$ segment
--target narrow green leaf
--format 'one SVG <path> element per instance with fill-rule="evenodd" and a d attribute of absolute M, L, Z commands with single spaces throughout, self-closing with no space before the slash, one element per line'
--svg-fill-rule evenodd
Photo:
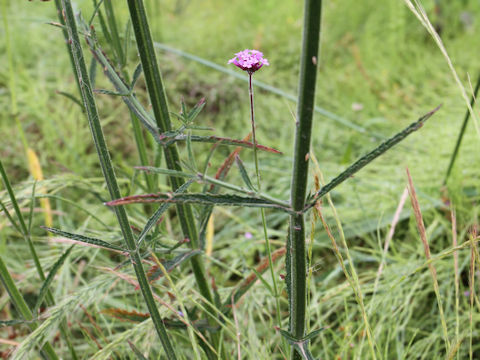
<path fill-rule="evenodd" d="M 16 222 L 12 217 L 2 201 L 0 199 L 0 206 L 2 209 L 2 210 L 7 217 L 13 227 L 21 234 L 23 233 L 19 226 Z"/>
<path fill-rule="evenodd" d="M 128 19 L 125 26 L 124 48 L 124 59 L 122 60 L 122 64 L 126 64 L 128 59 L 129 47 L 129 46 L 131 39 L 131 21 L 132 20 Z M 132 87 L 131 87 L 132 89 L 134 88 Z"/>
<path fill-rule="evenodd" d="M 65 261 L 75 245 L 75 244 L 69 247 L 53 266 L 43 284 L 41 288 L 38 296 L 37 301 L 32 312 L 36 314 L 47 293 L 50 286 L 56 274 Z"/>
<path fill-rule="evenodd" d="M 75 96 L 71 94 L 66 92 L 60 91 L 57 90 L 56 93 L 65 97 L 69 99 L 81 107 L 83 112 L 83 105 L 79 99 Z"/>
<path fill-rule="evenodd" d="M 159 193 L 157 194 L 135 195 L 125 197 L 105 203 L 108 206 L 116 206 L 137 203 L 152 203 L 157 202 L 164 203 L 199 204 L 206 205 L 229 206 L 264 207 L 262 208 L 275 208 L 289 212 L 290 209 L 264 199 L 253 197 L 247 197 L 231 194 L 220 194 L 198 193 L 179 194 Z"/>
<path fill-rule="evenodd" d="M 255 191 L 256 191 L 250 179 L 243 163 L 238 154 L 235 157 L 235 161 L 240 172 L 242 178 L 245 184 L 250 190 Z"/>
<path fill-rule="evenodd" d="M 128 342 L 128 343 L 130 347 L 134 353 L 138 360 L 148 360 L 136 347 L 129 339 Z"/>
<path fill-rule="evenodd" d="M 471 115 L 470 109 L 467 109 L 466 114 L 465 112 L 464 120 L 460 129 L 455 146 L 454 150 L 453 150 L 444 180 L 444 184 L 448 183 L 447 182 L 458 154 L 462 141 L 469 119 Z M 477 80 L 474 90 L 471 97 L 470 106 L 472 108 L 475 106 L 478 93 L 480 89 L 480 75 L 479 73 Z"/>
<path fill-rule="evenodd" d="M 34 320 L 29 321 L 23 320 L 0 320 L 0 328 L 12 326 L 23 324 L 29 324 L 33 322 Z"/>
<path fill-rule="evenodd" d="M 189 122 L 193 122 L 206 105 L 205 98 L 202 98 L 186 115 L 189 121 Z"/>
<path fill-rule="evenodd" d="M 265 286 L 272 296 L 274 295 L 274 293 L 273 289 L 258 271 L 254 268 L 251 268 L 252 272 L 256 275 L 257 279 L 261 281 L 264 286 Z"/>
<path fill-rule="evenodd" d="M 29 212 L 27 230 L 29 235 L 30 233 L 31 235 L 31 229 L 33 221 L 33 216 L 35 201 L 35 195 L 36 185 L 37 181 L 35 180 L 32 187 L 32 192 L 30 202 Z"/>
<path fill-rule="evenodd" d="M 162 264 L 165 268 L 167 272 L 169 272 L 191 258 L 191 257 L 202 253 L 202 251 L 197 249 L 198 250 L 191 250 L 183 253 L 177 256 L 170 260 L 162 261 Z M 153 266 L 151 270 L 147 273 L 149 281 L 153 281 L 163 276 L 162 270 L 157 266 Z"/>
<path fill-rule="evenodd" d="M 51 233 L 61 236 L 65 237 L 72 240 L 81 242 L 113 250 L 120 251 L 125 252 L 123 251 L 127 251 L 121 247 L 114 245 L 99 239 L 85 236 L 64 231 L 58 229 L 42 226 L 40 227 Z"/>
<path fill-rule="evenodd" d="M 209 136 L 191 135 L 191 141 L 196 142 L 213 143 L 217 143 L 220 145 L 228 145 L 244 147 L 249 148 L 254 148 L 254 143 L 247 141 L 215 136 Z M 183 134 L 179 134 L 169 140 L 167 136 L 164 137 L 168 139 L 162 142 L 167 146 L 175 142 L 179 141 L 183 141 L 187 140 L 187 135 Z M 259 150 L 277 154 L 282 154 L 281 152 L 273 148 L 258 144 L 256 145 L 257 149 Z"/>
<path fill-rule="evenodd" d="M 323 187 L 309 201 L 311 202 L 304 208 L 307 210 L 314 206 L 317 201 L 328 193 L 378 157 L 412 133 L 421 128 L 423 124 L 441 107 L 439 106 L 428 113 L 415 122 L 411 124 L 403 130 L 396 134 L 362 157 L 354 163 Z"/>
<path fill-rule="evenodd" d="M 134 72 L 131 84 L 130 85 L 130 89 L 132 92 L 138 80 L 141 75 L 143 70 L 142 65 L 140 62 L 135 69 Z"/>
<path fill-rule="evenodd" d="M 96 83 L 97 66 L 97 62 L 94 57 L 91 60 L 90 66 L 89 69 L 89 76 L 92 88 L 94 88 Z"/>
<path fill-rule="evenodd" d="M 191 170 L 196 170 L 197 168 L 195 159 L 192 147 L 192 136 L 191 131 L 188 131 L 186 143 L 187 145 L 187 149 L 189 166 Z"/>
<path fill-rule="evenodd" d="M 115 96 L 119 96 L 123 97 L 130 96 L 130 93 L 121 93 L 109 90 L 103 89 L 94 89 L 93 92 L 99 94 Z"/>
<path fill-rule="evenodd" d="M 95 7 L 90 19 L 88 23 L 89 27 L 91 26 L 98 12 L 100 7 L 102 4 L 104 0 L 100 0 L 97 4 L 96 0 L 93 1 Z"/>

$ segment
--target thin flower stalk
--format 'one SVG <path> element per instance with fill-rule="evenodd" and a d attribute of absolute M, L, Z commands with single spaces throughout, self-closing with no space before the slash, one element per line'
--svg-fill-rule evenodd
<path fill-rule="evenodd" d="M 281 312 L 279 295 L 277 282 L 274 270 L 270 240 L 268 234 L 265 212 L 265 208 L 261 208 L 261 212 L 263 231 L 267 254 L 269 262 L 269 268 L 273 285 L 273 292 L 276 302 L 276 314 L 278 327 L 281 327 Z M 261 177 L 259 167 L 256 134 L 256 130 L 254 110 L 254 95 L 252 81 L 253 72 L 249 72 L 249 91 L 251 114 L 252 140 L 254 145 L 253 149 L 256 175 L 257 187 L 257 191 L 261 193 Z M 282 339 L 285 349 L 287 348 L 285 339 Z"/>
<path fill-rule="evenodd" d="M 81 46 L 73 12 L 70 0 L 62 0 L 62 5 L 69 39 L 68 43 L 71 46 L 75 67 L 79 76 L 79 81 L 82 98 L 85 108 L 91 131 L 102 169 L 110 195 L 112 199 L 118 198 L 121 196 L 114 170 L 107 147 L 102 128 L 99 120 L 99 116 Z M 153 296 L 150 286 L 143 268 L 140 255 L 137 248 L 126 212 L 123 206 L 115 207 L 115 213 L 123 235 L 124 240 L 126 244 L 134 270 L 153 323 L 161 341 L 168 359 L 177 359 L 175 354 Z"/>
<path fill-rule="evenodd" d="M 242 70 L 248 72 L 249 82 L 249 96 L 250 104 L 251 126 L 252 137 L 255 168 L 257 187 L 257 192 L 261 193 L 261 176 L 259 168 L 256 134 L 256 130 L 254 106 L 254 94 L 252 81 L 253 74 L 265 65 L 268 66 L 270 65 L 267 59 L 263 57 L 263 53 L 257 50 L 246 49 L 234 55 L 236 56 L 228 61 L 229 64 L 233 64 Z M 271 274 L 273 285 L 273 292 L 276 302 L 276 314 L 278 327 L 281 327 L 281 312 L 278 288 L 273 265 L 270 239 L 269 241 L 265 212 L 265 211 L 262 207 L 261 212 L 263 231 L 267 254 L 269 262 L 269 269 Z M 285 349 L 287 350 L 286 341 L 283 339 Z"/>

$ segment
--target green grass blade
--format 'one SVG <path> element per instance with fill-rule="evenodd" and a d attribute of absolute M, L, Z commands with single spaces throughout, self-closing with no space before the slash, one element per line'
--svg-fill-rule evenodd
<path fill-rule="evenodd" d="M 457 157 L 463 138 L 469 120 L 472 113 L 467 109 L 462 125 L 460 129 L 459 135 L 458 135 L 454 150 L 452 153 L 451 157 L 444 180 L 444 184 L 446 184 L 450 175 Z M 476 100 L 480 87 L 480 74 L 478 78 L 473 92 L 470 103 L 471 108 L 473 109 L 475 104 Z"/>
<path fill-rule="evenodd" d="M 134 353 L 137 359 L 140 360 L 148 360 L 136 347 L 131 341 L 128 341 L 128 343 L 130 347 Z"/>
<path fill-rule="evenodd" d="M 105 248 L 108 249 L 125 252 L 126 249 L 109 243 L 99 239 L 85 236 L 68 232 L 53 228 L 50 228 L 42 226 L 42 228 L 51 233 L 76 241 Z"/>
<path fill-rule="evenodd" d="M 29 326 L 31 330 L 35 330 L 37 328 L 37 324 L 33 322 L 34 318 L 28 306 L 23 297 L 15 285 L 15 284 L 7 269 L 2 257 L 0 257 L 0 279 L 8 293 L 12 302 L 16 308 L 25 320 L 27 320 Z M 49 343 L 45 343 L 42 349 L 42 353 L 47 357 L 45 358 L 55 360 L 58 358 L 53 348 Z"/>
<path fill-rule="evenodd" d="M 54 278 L 58 271 L 61 267 L 72 250 L 75 245 L 71 245 L 62 255 L 53 266 L 48 275 L 41 288 L 35 305 L 33 311 L 34 314 L 36 314 L 45 297 Z"/>
<path fill-rule="evenodd" d="M 250 190 L 255 191 L 254 187 L 243 163 L 239 156 L 237 156 L 239 155 L 235 156 L 235 161 L 240 172 L 242 178 L 245 184 Z"/>

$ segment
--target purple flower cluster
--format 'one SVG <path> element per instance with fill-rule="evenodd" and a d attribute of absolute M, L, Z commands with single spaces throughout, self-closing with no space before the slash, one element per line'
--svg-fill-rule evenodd
<path fill-rule="evenodd" d="M 228 63 L 232 63 L 241 69 L 250 73 L 252 73 L 260 69 L 264 65 L 269 66 L 269 63 L 267 59 L 263 57 L 263 53 L 257 50 L 244 49 L 245 50 L 235 54 L 235 57 L 229 60 Z"/>

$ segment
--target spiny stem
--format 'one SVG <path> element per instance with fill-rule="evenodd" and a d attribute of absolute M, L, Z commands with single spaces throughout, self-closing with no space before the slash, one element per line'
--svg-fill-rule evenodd
<path fill-rule="evenodd" d="M 315 96 L 319 44 L 320 36 L 321 8 L 322 0 L 305 0 L 302 54 L 300 64 L 299 89 L 296 130 L 295 135 L 294 158 L 291 187 L 291 206 L 294 211 L 302 211 L 305 206 L 307 187 L 310 147 Z M 290 216 L 290 221 L 286 261 L 287 275 L 286 279 L 289 298 L 289 308 L 290 312 L 289 325 L 289 331 L 292 337 L 299 339 L 305 337 L 307 280 L 306 267 L 305 234 L 305 226 L 304 215 L 301 213 Z M 302 354 L 294 349 L 290 357 L 295 360 L 302 359 Z"/>
<path fill-rule="evenodd" d="M 281 312 L 279 296 L 277 284 L 275 275 L 274 270 L 272 258 L 270 241 L 268 235 L 267 225 L 266 220 L 265 211 L 262 207 L 261 213 L 264 237 L 266 246 L 266 251 L 268 256 L 270 273 L 272 278 L 274 295 L 276 302 L 276 315 L 277 319 L 278 327 L 281 328 Z M 254 108 L 254 95 L 252 81 L 253 72 L 248 72 L 249 76 L 249 86 L 250 108 L 251 119 L 252 135 L 254 154 L 255 167 L 257 184 L 257 190 L 259 194 L 261 191 L 261 178 L 260 174 L 257 150 L 256 132 Z M 282 341 L 286 352 L 288 348 L 286 342 L 286 341 L 282 336 Z"/>

